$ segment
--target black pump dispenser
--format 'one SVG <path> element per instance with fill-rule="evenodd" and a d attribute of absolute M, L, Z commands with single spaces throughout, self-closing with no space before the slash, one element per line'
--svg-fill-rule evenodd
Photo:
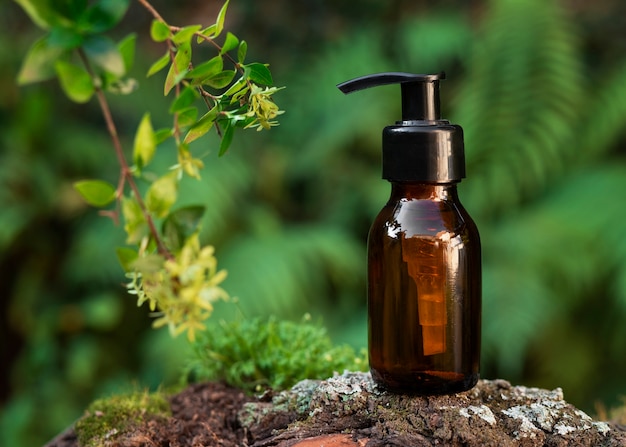
<path fill-rule="evenodd" d="M 347 93 L 387 84 L 401 84 L 402 120 L 393 125 L 385 127 L 383 131 L 383 178 L 393 182 L 421 182 L 444 183 L 457 182 L 465 177 L 465 170 L 463 132 L 461 127 L 441 119 L 440 112 L 439 81 L 445 78 L 445 73 L 433 74 L 416 74 L 392 72 L 368 75 L 344 82 L 337 86 L 343 93 Z"/>

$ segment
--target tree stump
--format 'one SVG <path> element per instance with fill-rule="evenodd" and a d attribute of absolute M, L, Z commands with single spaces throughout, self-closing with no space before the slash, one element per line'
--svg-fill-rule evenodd
<path fill-rule="evenodd" d="M 247 402 L 238 417 L 249 429 L 254 447 L 305 447 L 317 445 L 356 446 L 376 447 L 381 446 L 423 447 L 436 445 L 493 447 L 522 446 L 626 446 L 626 433 L 608 423 L 594 421 L 586 414 L 565 401 L 561 389 L 547 390 L 512 385 L 504 380 L 481 380 L 473 390 L 453 395 L 422 397 L 392 394 L 379 390 L 368 373 L 346 373 L 321 382 L 307 381 L 299 383 L 290 390 L 274 396 L 270 402 Z M 342 434 L 333 438 L 328 438 L 332 434 Z"/>
<path fill-rule="evenodd" d="M 442 446 L 487 447 L 581 446 L 598 447 L 626 446 L 626 432 L 623 427 L 604 422 L 596 421 L 564 400 L 561 389 L 549 390 L 512 385 L 504 380 L 481 380 L 472 390 L 452 395 L 423 397 L 388 393 L 378 388 L 368 373 L 346 373 L 321 381 L 306 380 L 297 384 L 290 390 L 257 398 L 245 395 L 241 390 L 216 383 L 195 384 L 170 397 L 171 417 L 145 415 L 143 421 L 124 430 L 110 429 L 104 437 L 94 440 L 91 445 L 110 447 L 160 446 L 179 447 L 199 446 L 246 447 L 373 447 L 387 446 L 410 447 Z M 50 442 L 47 447 L 75 447 L 79 445 L 72 429 Z M 102 411 L 93 408 L 85 417 L 102 417 Z"/>

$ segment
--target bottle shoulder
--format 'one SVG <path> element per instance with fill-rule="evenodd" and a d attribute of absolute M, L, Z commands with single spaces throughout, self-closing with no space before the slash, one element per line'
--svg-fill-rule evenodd
<path fill-rule="evenodd" d="M 403 199 L 389 201 L 378 215 L 373 224 L 371 232 L 381 231 L 389 237 L 396 238 L 402 233 L 405 237 L 437 237 L 443 234 L 468 234 L 473 237 L 478 237 L 476 226 L 467 212 L 458 200 Z"/>

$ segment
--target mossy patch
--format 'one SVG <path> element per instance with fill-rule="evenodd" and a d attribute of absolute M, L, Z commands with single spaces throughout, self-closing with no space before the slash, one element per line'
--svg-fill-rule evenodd
<path fill-rule="evenodd" d="M 165 418 L 171 416 L 170 405 L 165 394 L 160 391 L 152 393 L 145 391 L 136 391 L 129 394 L 109 397 L 97 400 L 90 404 L 82 418 L 76 423 L 75 428 L 80 445 L 84 447 L 99 447 L 113 445 L 116 438 L 123 433 L 127 433 L 139 425 L 151 419 Z"/>
<path fill-rule="evenodd" d="M 222 321 L 198 335 L 198 340 L 193 346 L 193 352 L 188 376 L 195 381 L 221 381 L 252 394 L 268 389 L 276 391 L 288 389 L 300 381 L 307 379 L 325 379 L 345 370 L 356 371 L 366 370 L 368 366 L 366 352 L 357 353 L 350 345 L 334 345 L 325 328 L 319 324 L 309 321 L 310 316 L 306 315 L 299 323 L 272 318 L 253 318 L 228 322 Z"/>

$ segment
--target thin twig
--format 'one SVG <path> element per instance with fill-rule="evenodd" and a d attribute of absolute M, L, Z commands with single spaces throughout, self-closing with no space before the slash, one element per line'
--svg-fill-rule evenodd
<path fill-rule="evenodd" d="M 151 214 L 148 210 L 143 199 L 124 154 L 117 130 L 106 96 L 101 88 L 96 85 L 95 93 L 106 124 L 107 130 L 112 140 L 115 152 L 120 168 L 120 179 L 117 191 L 117 200 L 119 201 L 123 196 L 124 185 L 128 184 L 146 220 L 150 232 L 157 246 L 158 252 L 168 258 L 172 258 L 171 254 L 161 239 Z M 79 48 L 78 53 L 87 71 L 95 82 L 96 77 L 83 50 Z"/>
<path fill-rule="evenodd" d="M 143 6 L 152 14 L 154 18 L 164 23 L 166 23 L 162 16 L 156 10 L 148 1 L 144 0 L 138 0 L 139 3 Z"/>

